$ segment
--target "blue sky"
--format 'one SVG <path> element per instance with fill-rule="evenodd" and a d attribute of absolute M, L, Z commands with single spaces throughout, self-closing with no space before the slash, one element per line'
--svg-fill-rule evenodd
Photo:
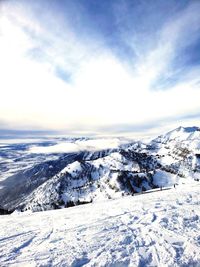
<path fill-rule="evenodd" d="M 0 2 L 0 91 L 1 95 L 0 104 L 0 129 L 4 130 L 37 131 L 56 131 L 70 135 L 126 135 L 135 136 L 152 135 L 179 126 L 195 125 L 199 126 L 200 100 L 200 1 L 172 0 L 145 0 L 141 1 L 115 0 L 62 0 L 58 1 L 54 0 L 8 0 Z"/>

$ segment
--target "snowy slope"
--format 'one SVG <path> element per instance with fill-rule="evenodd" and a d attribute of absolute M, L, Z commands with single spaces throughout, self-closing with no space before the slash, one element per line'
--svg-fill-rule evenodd
<path fill-rule="evenodd" d="M 174 189 L 167 190 L 127 197 L 117 200 L 112 200 L 74 207 L 66 209 L 34 213 L 25 213 L 1 216 L 0 221 L 0 266 L 13 266 L 17 267 L 32 266 L 109 266 L 183 266 L 199 266 L 200 258 L 200 182 L 195 182 L 185 185 L 179 186 Z"/>
<path fill-rule="evenodd" d="M 156 144 L 158 148 L 173 148 L 180 147 L 184 149 L 188 148 L 188 150 L 193 152 L 196 153 L 200 152 L 200 128 L 196 127 L 180 127 L 178 128 L 173 130 L 152 140 L 150 143 L 152 146 L 156 146 Z"/>
<path fill-rule="evenodd" d="M 145 150 L 150 154 L 156 156 L 158 162 L 162 166 L 161 169 L 166 172 L 170 176 L 168 180 L 174 180 L 174 182 L 179 182 L 179 178 L 182 177 L 184 178 L 191 177 L 194 179 L 200 179 L 200 128 L 196 127 L 180 127 L 156 138 L 149 142 L 144 150 Z M 173 177 L 169 173 L 176 175 Z"/>
<path fill-rule="evenodd" d="M 179 127 L 165 134 L 160 136 L 155 139 L 154 140 L 158 142 L 166 143 L 170 141 L 187 141 L 200 140 L 200 128 L 195 126 L 193 127 Z"/>
<path fill-rule="evenodd" d="M 152 181 L 152 176 L 150 162 L 154 167 L 152 158 L 144 156 L 135 152 L 126 152 L 123 150 L 118 152 L 114 152 L 110 151 L 108 155 L 104 154 L 101 158 L 100 156 L 94 159 L 90 155 L 90 160 L 77 160 L 69 164 L 57 174 L 46 182 L 44 183 L 35 190 L 18 206 L 21 210 L 25 210 L 29 209 L 35 211 L 52 209 L 99 201 L 100 200 L 113 199 L 121 197 L 127 194 L 132 194 L 136 192 L 141 192 L 141 189 L 146 190 L 154 188 Z"/>

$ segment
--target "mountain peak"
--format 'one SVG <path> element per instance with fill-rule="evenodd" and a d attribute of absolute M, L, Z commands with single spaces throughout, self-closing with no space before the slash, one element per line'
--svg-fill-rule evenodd
<path fill-rule="evenodd" d="M 161 143 L 165 143 L 171 141 L 184 141 L 189 140 L 187 141 L 198 140 L 196 139 L 200 140 L 200 128 L 196 126 L 190 127 L 185 127 L 181 126 L 177 128 L 168 132 L 165 134 L 158 136 L 156 139 L 152 140 Z"/>

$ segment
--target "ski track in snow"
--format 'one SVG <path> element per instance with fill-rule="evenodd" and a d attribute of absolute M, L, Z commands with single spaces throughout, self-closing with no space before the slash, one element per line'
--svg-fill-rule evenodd
<path fill-rule="evenodd" d="M 26 266 L 70 266 L 74 267 L 85 266 L 137 266 L 141 267 L 146 266 L 200 266 L 200 199 L 199 195 L 200 191 L 200 183 L 197 182 L 192 185 L 183 185 L 174 189 L 130 197 L 85 205 L 66 209 L 34 213 L 27 213 L 8 215 L 0 217 L 0 266 L 17 266 L 21 267 Z"/>

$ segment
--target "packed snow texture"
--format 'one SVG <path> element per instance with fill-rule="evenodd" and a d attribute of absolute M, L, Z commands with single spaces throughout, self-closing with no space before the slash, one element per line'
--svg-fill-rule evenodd
<path fill-rule="evenodd" d="M 200 182 L 197 181 L 190 184 L 179 186 L 175 188 L 122 198 L 117 200 L 112 200 L 74 207 L 66 209 L 34 213 L 19 213 L 15 212 L 11 215 L 0 216 L 0 266 L 17 266 L 21 267 L 26 266 L 83 266 L 87 267 L 92 266 L 163 266 L 199 266 L 200 258 L 200 199 L 199 195 L 200 191 Z"/>

